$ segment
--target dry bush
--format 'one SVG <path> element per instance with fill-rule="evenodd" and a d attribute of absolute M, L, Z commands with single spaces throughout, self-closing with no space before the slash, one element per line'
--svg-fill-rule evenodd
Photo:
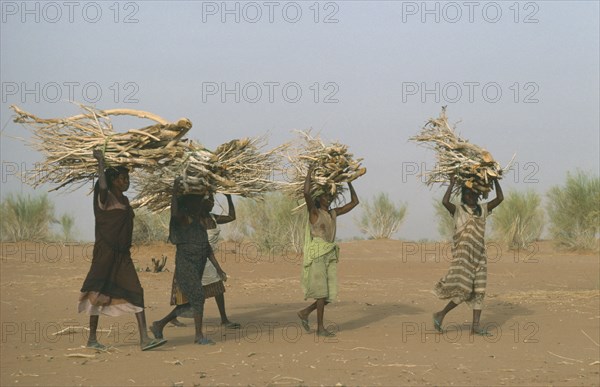
<path fill-rule="evenodd" d="M 133 233 L 133 243 L 145 244 L 155 242 L 166 242 L 168 238 L 169 228 L 170 212 L 166 211 L 154 213 L 144 208 L 135 209 L 135 215 Z"/>

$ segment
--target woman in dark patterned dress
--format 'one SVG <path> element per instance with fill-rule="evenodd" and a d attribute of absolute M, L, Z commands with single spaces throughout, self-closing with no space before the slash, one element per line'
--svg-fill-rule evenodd
<path fill-rule="evenodd" d="M 215 342 L 203 336 L 202 326 L 205 298 L 204 288 L 200 286 L 207 260 L 210 256 L 214 257 L 209 242 L 207 232 L 201 221 L 202 209 L 202 196 L 191 194 L 177 196 L 181 178 L 176 178 L 174 185 L 171 206 L 170 234 L 168 239 L 177 246 L 176 253 L 176 259 L 175 278 L 179 288 L 191 306 L 195 325 L 195 343 L 203 345 L 213 345 Z M 166 324 L 179 314 L 180 309 L 189 307 L 186 305 L 179 305 L 163 319 L 153 323 L 150 328 L 156 339 L 163 339 L 163 330 Z"/>
<path fill-rule="evenodd" d="M 452 177 L 442 202 L 454 219 L 455 227 L 452 245 L 452 263 L 446 276 L 439 280 L 434 289 L 439 299 L 451 299 L 444 309 L 432 315 L 435 329 L 442 333 L 442 322 L 446 314 L 461 303 L 466 302 L 473 310 L 472 333 L 486 336 L 490 334 L 479 325 L 487 281 L 487 260 L 484 235 L 486 220 L 489 213 L 503 201 L 503 193 L 497 180 L 494 181 L 497 198 L 487 203 L 478 204 L 479 194 L 466 187 L 462 188 L 461 206 L 456 206 L 449 201 L 454 185 L 454 177 Z"/>
<path fill-rule="evenodd" d="M 232 222 L 236 219 L 235 210 L 231 195 L 225 194 L 228 202 L 228 211 L 227 215 L 216 215 L 211 212 L 214 207 L 215 200 L 213 194 L 209 193 L 203 197 L 202 204 L 202 215 L 200 221 L 207 231 L 208 237 L 213 253 L 207 261 L 203 275 L 202 282 L 206 299 L 214 297 L 221 317 L 221 325 L 228 329 L 240 329 L 240 324 L 230 321 L 227 316 L 225 305 L 225 289 L 224 282 L 227 278 L 226 274 L 222 269 L 216 260 L 214 254 L 217 251 L 220 232 L 219 224 L 224 224 Z M 177 316 L 191 318 L 191 307 L 187 300 L 177 285 L 176 279 L 174 275 L 173 280 L 171 296 L 171 306 L 187 305 L 187 308 L 177 308 Z M 186 326 L 175 317 L 170 323 L 176 326 Z"/>

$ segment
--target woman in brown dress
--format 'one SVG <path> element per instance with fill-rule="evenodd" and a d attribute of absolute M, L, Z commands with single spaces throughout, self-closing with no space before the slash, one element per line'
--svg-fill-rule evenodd
<path fill-rule="evenodd" d="M 98 161 L 98 170 L 99 178 L 94 188 L 93 203 L 95 219 L 95 242 L 91 267 L 81 289 L 78 310 L 90 314 L 90 335 L 86 347 L 103 350 L 107 348 L 97 341 L 97 328 L 100 314 L 115 316 L 127 313 L 135 313 L 139 328 L 141 350 L 145 351 L 163 345 L 167 340 L 150 339 L 147 332 L 144 308 L 143 290 L 131 258 L 130 249 L 132 240 L 133 222 L 134 214 L 127 197 L 123 194 L 129 187 L 129 176 L 127 168 L 121 167 L 105 169 L 103 153 L 97 149 L 92 153 Z"/>

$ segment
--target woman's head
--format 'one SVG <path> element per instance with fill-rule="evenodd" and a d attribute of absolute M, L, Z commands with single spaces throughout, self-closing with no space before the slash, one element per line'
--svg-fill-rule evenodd
<path fill-rule="evenodd" d="M 215 202 L 213 193 L 212 195 L 210 192 L 203 196 L 202 204 L 203 208 L 204 211 L 209 212 L 213 210 Z"/>
<path fill-rule="evenodd" d="M 182 208 L 191 213 L 197 213 L 201 212 L 202 208 L 203 200 L 203 196 L 198 194 L 186 194 L 179 197 L 179 204 Z"/>
<path fill-rule="evenodd" d="M 315 206 L 320 209 L 328 210 L 330 205 L 333 200 L 333 198 L 330 194 L 326 193 L 322 193 L 315 198 Z"/>
<path fill-rule="evenodd" d="M 465 204 L 472 206 L 473 206 L 477 205 L 480 194 L 473 190 L 465 186 L 463 186 L 461 192 L 461 201 Z"/>
<path fill-rule="evenodd" d="M 120 166 L 115 167 L 110 167 L 105 170 L 105 175 L 108 189 L 110 190 L 114 188 L 119 190 L 120 192 L 124 192 L 128 190 L 130 184 L 129 177 L 129 171 L 126 167 Z"/>

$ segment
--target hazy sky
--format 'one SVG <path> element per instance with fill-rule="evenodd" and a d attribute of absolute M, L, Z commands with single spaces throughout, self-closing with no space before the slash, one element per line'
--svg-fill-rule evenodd
<path fill-rule="evenodd" d="M 472 2 L 370 1 L 303 2 L 267 1 L 250 2 L 150 1 L 118 2 L 42 2 L 2 1 L 0 28 L 2 104 L 0 112 L 2 165 L 2 199 L 10 192 L 33 192 L 14 177 L 14 173 L 31 167 L 42 156 L 11 137 L 28 135 L 26 129 L 12 122 L 9 106 L 14 104 L 41 117 L 61 117 L 77 112 L 66 100 L 72 99 L 104 109 L 122 107 L 152 111 L 170 120 L 187 117 L 194 123 L 190 136 L 212 148 L 231 139 L 268 133 L 273 147 L 294 137 L 293 129 L 315 128 L 324 139 L 347 143 L 356 157 L 363 157 L 368 173 L 354 184 L 361 200 L 367 199 L 379 192 L 387 192 L 394 201 L 408 203 L 408 216 L 396 237 L 405 239 L 438 238 L 432 202 L 444 193 L 439 187 L 430 190 L 415 175 L 424 168 L 433 168 L 434 153 L 407 141 L 446 104 L 451 122 L 457 122 L 460 135 L 488 149 L 503 166 L 516 153 L 515 169 L 502 182 L 505 191 L 531 189 L 543 194 L 552 186 L 563 182 L 567 172 L 577 168 L 599 174 L 599 3 L 595 1 Z M 51 194 L 58 214 L 69 213 L 75 216 L 79 239 L 93 240 L 93 217 L 91 199 L 84 189 L 64 195 Z M 361 213 L 359 208 L 339 220 L 339 236 L 346 238 L 359 234 L 351 219 Z"/>

